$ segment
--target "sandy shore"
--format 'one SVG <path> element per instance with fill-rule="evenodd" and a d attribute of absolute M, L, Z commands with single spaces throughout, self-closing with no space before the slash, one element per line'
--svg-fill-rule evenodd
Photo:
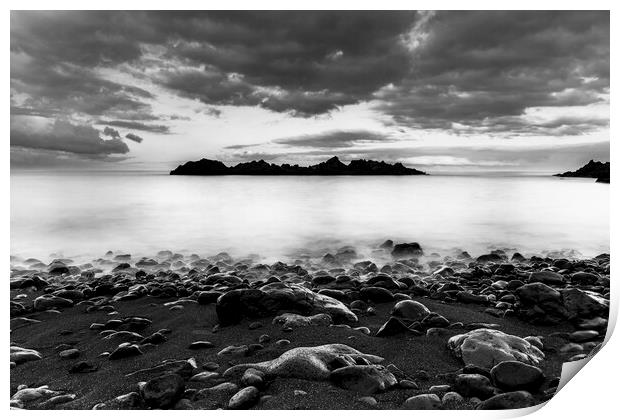
<path fill-rule="evenodd" d="M 403 254 L 390 244 L 377 250 L 376 260 L 392 262 L 372 264 L 349 248 L 322 258 L 267 265 L 246 260 L 236 261 L 225 254 L 204 258 L 164 252 L 150 258 L 110 255 L 79 266 L 70 261 L 43 262 L 13 259 L 11 278 L 11 405 L 22 408 L 84 409 L 99 408 L 191 408 L 318 409 L 489 408 L 512 401 L 513 406 L 534 405 L 553 396 L 563 361 L 587 356 L 602 341 L 605 333 L 609 292 L 609 255 L 586 260 L 535 257 L 527 259 L 498 252 L 474 259 L 466 255 L 442 257 L 407 248 Z M 501 360 L 486 365 L 484 342 L 474 353 L 485 357 L 479 362 L 460 347 L 448 344 L 453 337 L 483 329 L 526 339 L 516 344 L 503 336 L 490 339 L 505 340 L 507 360 L 519 360 L 536 369 L 537 379 L 522 379 L 515 372 L 516 388 L 501 381 L 499 369 L 492 370 Z M 327 377 L 310 377 L 319 362 L 307 369 L 258 368 L 256 383 L 242 374 L 248 369 L 226 372 L 231 366 L 269 361 L 292 354 L 293 349 L 341 343 L 366 355 L 380 356 L 381 362 L 359 356 L 326 355 Z M 394 305 L 412 300 L 421 304 L 424 312 L 419 319 L 404 316 Z M 274 317 L 285 312 L 323 318 L 301 318 L 285 325 L 274 323 Z M 110 357 L 119 347 L 135 347 L 126 357 Z M 179 362 L 148 372 L 129 374 L 172 360 Z M 345 382 L 339 382 L 334 371 L 350 365 Z M 190 348 L 190 344 L 200 341 L 212 343 L 204 348 Z M 366 365 L 385 366 L 368 376 Z M 228 346 L 244 346 L 229 354 L 220 354 Z M 404 330 L 383 327 L 390 319 Z M 544 286 L 545 293 L 527 293 Z"/>

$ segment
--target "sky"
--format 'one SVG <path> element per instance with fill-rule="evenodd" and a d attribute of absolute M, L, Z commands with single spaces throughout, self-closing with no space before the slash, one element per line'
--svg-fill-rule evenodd
<path fill-rule="evenodd" d="M 559 11 L 372 11 L 368 12 L 116 11 L 12 11 L 10 33 L 11 112 L 10 137 L 12 170 L 33 169 L 170 170 L 187 160 L 218 159 L 228 164 L 261 159 L 275 163 L 315 164 L 337 154 L 342 160 L 367 159 L 397 162 L 433 173 L 491 172 L 555 173 L 578 168 L 591 159 L 609 161 L 610 72 L 609 57 L 610 34 L 609 12 Z"/>

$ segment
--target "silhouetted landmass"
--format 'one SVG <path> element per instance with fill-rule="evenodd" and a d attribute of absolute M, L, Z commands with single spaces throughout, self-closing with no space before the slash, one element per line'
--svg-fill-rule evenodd
<path fill-rule="evenodd" d="M 578 177 L 597 178 L 596 182 L 606 183 L 610 183 L 610 162 L 601 162 L 590 160 L 586 165 L 580 168 L 575 171 L 569 171 L 559 174 L 553 176 L 566 177 Z"/>
<path fill-rule="evenodd" d="M 348 165 L 341 162 L 338 157 L 334 157 L 324 162 L 306 167 L 296 165 L 284 164 L 280 165 L 267 163 L 263 160 L 242 163 L 229 167 L 220 161 L 205 159 L 198 161 L 191 161 L 181 165 L 171 171 L 169 175 L 199 175 L 203 176 L 216 175 L 426 175 L 426 173 L 412 168 L 408 168 L 400 163 L 393 164 L 369 160 L 353 160 Z"/>

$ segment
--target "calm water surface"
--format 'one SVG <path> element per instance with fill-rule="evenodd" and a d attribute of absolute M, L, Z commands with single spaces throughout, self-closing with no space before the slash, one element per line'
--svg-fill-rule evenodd
<path fill-rule="evenodd" d="M 609 251 L 609 185 L 596 183 L 590 179 L 560 179 L 552 177 L 415 176 L 407 177 L 259 177 L 187 177 L 148 173 L 36 173 L 11 174 L 11 251 L 13 255 L 46 259 L 52 253 L 87 257 L 100 256 L 109 250 L 147 255 L 163 249 L 209 255 L 225 250 L 239 257 L 254 253 L 269 258 L 283 257 L 302 248 L 318 251 L 353 244 L 361 249 L 389 238 L 400 241 L 418 241 L 425 249 L 443 251 L 459 248 L 476 255 L 496 247 L 515 248 L 525 253 L 567 249 L 576 250 L 587 256 Z"/>

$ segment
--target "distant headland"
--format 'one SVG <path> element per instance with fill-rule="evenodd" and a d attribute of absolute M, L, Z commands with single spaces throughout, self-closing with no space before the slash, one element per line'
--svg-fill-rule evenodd
<path fill-rule="evenodd" d="M 610 162 L 601 162 L 590 160 L 587 164 L 580 168 L 575 171 L 569 171 L 559 174 L 553 175 L 560 177 L 578 177 L 597 178 L 596 182 L 605 183 L 610 183 Z"/>
<path fill-rule="evenodd" d="M 220 161 L 205 159 L 187 162 L 170 171 L 170 175 L 197 175 L 201 176 L 220 175 L 427 175 L 425 172 L 406 167 L 400 163 L 388 163 L 370 160 L 352 160 L 348 165 L 341 162 L 338 157 L 334 156 L 327 161 L 306 167 L 296 165 L 284 164 L 280 165 L 267 163 L 263 160 L 240 163 L 230 168 Z"/>

